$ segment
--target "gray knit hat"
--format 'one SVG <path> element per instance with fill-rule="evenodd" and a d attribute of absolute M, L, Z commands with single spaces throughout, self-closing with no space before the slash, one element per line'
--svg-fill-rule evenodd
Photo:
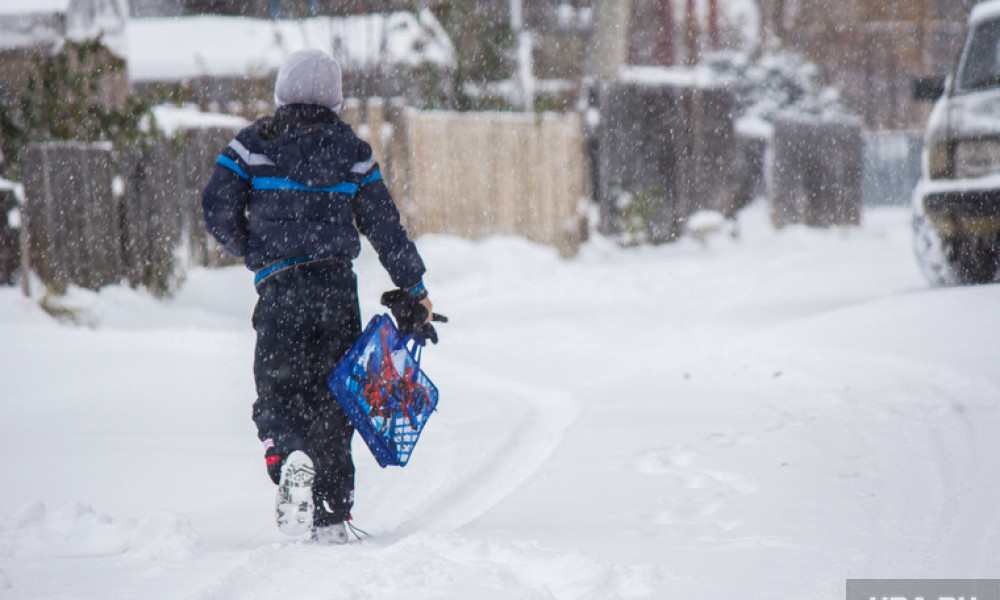
<path fill-rule="evenodd" d="M 337 61 L 328 54 L 318 49 L 308 49 L 295 52 L 288 56 L 280 68 L 275 83 L 275 101 L 280 106 L 291 104 L 311 104 L 323 106 L 339 112 L 343 99 L 341 69 Z"/>

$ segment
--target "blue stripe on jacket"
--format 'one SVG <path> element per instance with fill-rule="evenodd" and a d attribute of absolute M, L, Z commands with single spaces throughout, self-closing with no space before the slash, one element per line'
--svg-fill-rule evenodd
<path fill-rule="evenodd" d="M 314 255 L 306 255 L 289 258 L 272 264 L 256 272 L 254 282 L 255 286 L 276 272 L 292 266 L 307 262 L 322 260 L 333 258 L 333 256 L 328 254 L 318 254 Z"/>
<path fill-rule="evenodd" d="M 340 183 L 333 186 L 319 187 L 311 187 L 288 178 L 276 177 L 250 177 L 235 161 L 224 155 L 219 155 L 217 163 L 235 172 L 240 178 L 250 181 L 253 188 L 257 190 L 288 190 L 333 193 L 341 193 L 349 195 L 355 195 L 361 186 L 383 179 L 381 173 L 377 170 L 367 176 L 358 184 L 347 182 Z"/>
<path fill-rule="evenodd" d="M 335 193 L 341 193 L 349 195 L 353 195 L 360 189 L 358 184 L 346 182 L 326 187 L 310 187 L 288 178 L 276 177 L 255 177 L 250 180 L 252 185 L 255 190 L 288 190 Z"/>
<path fill-rule="evenodd" d="M 217 163 L 235 172 L 241 179 L 248 180 L 250 179 L 248 174 L 232 159 L 224 155 L 220 155 L 217 159 Z"/>
<path fill-rule="evenodd" d="M 338 193 L 353 195 L 364 185 L 382 179 L 380 171 L 375 171 L 363 179 L 359 184 L 344 182 L 332 186 L 320 187 L 311 187 L 289 178 L 275 177 L 255 177 L 250 179 L 253 188 L 257 190 L 287 190 Z"/>
<path fill-rule="evenodd" d="M 360 187 L 378 180 L 382 179 L 382 171 L 376 171 L 368 175 L 358 183 L 345 182 L 330 186 L 315 188 L 286 177 L 250 177 L 240 166 L 237 162 L 224 154 L 220 154 L 215 162 L 235 173 L 242 179 L 247 179 L 256 190 L 294 190 L 302 192 L 330 192 L 352 196 L 357 193 Z"/>
<path fill-rule="evenodd" d="M 369 145 L 331 112 L 300 105 L 286 105 L 270 116 L 239 132 L 225 150 L 203 192 L 203 211 L 208 229 L 233 254 L 243 257 L 248 269 L 259 271 L 288 258 L 324 254 L 352 259 L 361 251 L 360 235 L 368 238 L 395 285 L 406 290 L 419 283 L 426 268 L 402 225 L 400 216 Z"/>

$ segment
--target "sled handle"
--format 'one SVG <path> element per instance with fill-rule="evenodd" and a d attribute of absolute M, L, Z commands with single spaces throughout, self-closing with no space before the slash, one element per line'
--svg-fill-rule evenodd
<path fill-rule="evenodd" d="M 415 346 L 411 351 L 419 366 L 419 358 L 423 348 L 426 344 L 427 339 L 422 336 L 414 334 L 402 335 L 403 345 L 405 346 L 411 342 L 414 342 Z M 432 313 L 431 318 L 429 322 L 447 323 L 449 320 L 447 316 L 437 313 Z"/>
<path fill-rule="evenodd" d="M 402 345 L 407 348 L 413 357 L 418 368 L 419 368 L 421 361 L 423 348 L 427 341 L 414 335 L 401 336 Z M 410 342 L 414 343 L 412 347 L 410 347 Z"/>

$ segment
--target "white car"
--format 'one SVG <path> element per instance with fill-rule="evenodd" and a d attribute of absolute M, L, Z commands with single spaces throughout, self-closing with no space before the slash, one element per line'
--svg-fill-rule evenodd
<path fill-rule="evenodd" d="M 922 179 L 913 194 L 915 251 L 922 270 L 932 285 L 989 283 L 996 280 L 1000 266 L 1000 0 L 991 0 L 974 6 L 969 19 L 968 35 L 955 72 L 947 77 L 923 80 L 914 87 L 917 99 L 937 99 L 926 129 Z"/>

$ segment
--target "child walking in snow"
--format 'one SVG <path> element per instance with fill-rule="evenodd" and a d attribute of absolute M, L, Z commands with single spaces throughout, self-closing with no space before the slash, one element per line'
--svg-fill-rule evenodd
<path fill-rule="evenodd" d="M 398 304 L 393 313 L 411 321 L 399 327 L 418 328 L 431 320 L 432 306 L 422 280 L 426 267 L 404 228 L 371 149 L 338 116 L 343 99 L 340 65 L 320 50 L 304 50 L 291 54 L 280 68 L 275 85 L 276 113 L 239 132 L 223 151 L 203 194 L 203 211 L 208 230 L 227 251 L 241 258 L 254 273 L 258 299 L 252 319 L 257 335 L 254 370 L 257 393 L 252 416 L 264 445 L 268 473 L 278 486 L 277 513 L 279 528 L 292 535 L 309 531 L 320 543 L 345 543 L 354 499 L 354 466 L 351 454 L 352 425 L 325 385 L 328 373 L 362 333 L 353 260 L 360 252 L 359 232 L 368 238 L 397 289 L 392 295 Z"/>

